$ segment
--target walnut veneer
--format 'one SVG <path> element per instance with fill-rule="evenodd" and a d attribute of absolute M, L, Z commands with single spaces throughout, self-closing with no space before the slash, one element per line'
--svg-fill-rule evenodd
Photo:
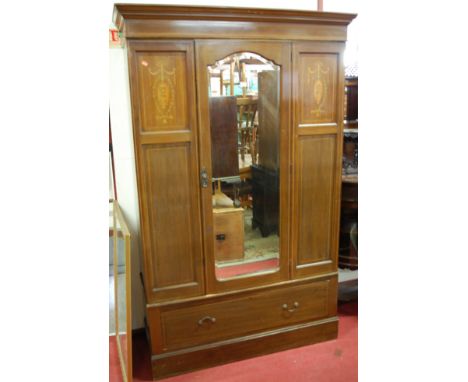
<path fill-rule="evenodd" d="M 144 279 L 154 378 L 161 378 L 223 363 L 334 338 L 337 334 L 336 302 L 337 298 L 337 266 L 343 137 L 343 97 L 344 83 L 343 54 L 347 25 L 356 15 L 315 12 L 236 8 L 135 5 L 117 4 L 114 13 L 114 22 L 125 38 L 128 57 L 135 152 L 138 184 Z M 278 189 L 279 208 L 277 225 L 280 236 L 279 270 L 254 276 L 217 280 L 215 272 L 215 245 L 211 187 L 203 188 L 199 173 L 205 170 L 209 181 L 213 177 L 207 67 L 228 56 L 243 51 L 258 54 L 279 66 L 279 94 L 271 94 L 276 104 L 267 117 L 277 116 L 277 144 L 280 154 L 273 153 L 267 163 L 279 172 Z"/>

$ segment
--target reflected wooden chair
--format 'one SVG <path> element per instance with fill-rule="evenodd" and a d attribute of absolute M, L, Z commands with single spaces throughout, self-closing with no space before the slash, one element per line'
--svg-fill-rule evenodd
<path fill-rule="evenodd" d="M 239 97 L 237 100 L 238 128 L 239 138 L 239 151 L 242 161 L 244 161 L 246 153 L 250 154 L 252 159 L 252 164 L 256 164 L 256 133 L 257 127 L 255 121 L 257 110 L 257 98 Z"/>

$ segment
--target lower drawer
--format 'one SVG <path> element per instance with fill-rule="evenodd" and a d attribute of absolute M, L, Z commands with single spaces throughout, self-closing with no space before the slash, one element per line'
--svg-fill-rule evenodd
<path fill-rule="evenodd" d="M 311 282 L 306 284 L 283 286 L 279 288 L 237 296 L 232 295 L 195 303 L 191 303 L 180 306 L 155 307 L 156 311 L 150 312 L 149 317 L 152 339 L 153 354 L 171 350 L 180 349 L 237 337 L 281 327 L 323 318 L 336 314 L 336 276 L 335 278 Z M 156 333 L 160 334 L 154 339 Z"/>

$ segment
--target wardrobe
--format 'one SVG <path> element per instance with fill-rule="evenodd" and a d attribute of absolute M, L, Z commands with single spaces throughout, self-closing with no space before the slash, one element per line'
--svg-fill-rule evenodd
<path fill-rule="evenodd" d="M 348 25 L 356 15 L 321 12 L 236 8 L 116 4 L 113 21 L 122 34 L 127 51 L 142 244 L 142 270 L 146 301 L 146 322 L 150 341 L 153 378 L 158 379 L 216 365 L 336 338 L 338 329 L 337 306 L 337 268 L 343 139 L 344 50 Z M 262 228 L 262 221 L 268 221 L 267 228 Z M 218 110 L 216 105 L 231 105 Z"/>

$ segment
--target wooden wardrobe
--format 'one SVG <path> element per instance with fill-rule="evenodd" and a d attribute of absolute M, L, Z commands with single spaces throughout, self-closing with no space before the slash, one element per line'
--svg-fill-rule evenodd
<path fill-rule="evenodd" d="M 116 4 L 114 12 L 114 23 L 121 32 L 127 49 L 139 200 L 147 326 L 149 330 L 153 376 L 157 379 L 233 361 L 336 338 L 338 329 L 337 306 L 337 267 L 343 138 L 344 50 L 348 25 L 356 15 L 320 12 L 235 8 Z M 268 113 L 258 117 L 258 140 L 263 144 L 269 140 L 268 130 L 261 123 L 271 115 L 277 115 L 277 128 L 274 146 L 278 179 L 270 189 L 278 198 L 278 221 L 276 232 L 262 238 L 250 223 L 251 208 L 246 207 L 241 211 L 250 242 L 245 244 L 245 263 L 222 263 L 215 257 L 215 246 L 236 233 L 214 235 L 214 189 L 210 121 L 210 95 L 215 87 L 208 68 L 220 68 L 216 75 L 223 81 L 224 65 L 229 57 L 235 57 L 231 64 L 231 85 L 238 81 L 244 90 L 255 92 L 255 71 L 277 71 L 277 105 Z M 239 186 L 234 176 L 218 180 L 219 190 L 231 208 L 230 201 L 236 202 L 229 192 Z M 247 84 L 232 75 L 237 63 L 253 80 Z M 245 271 L 261 262 L 271 265 L 267 270 Z M 241 172 L 250 174 L 251 167 L 246 165 Z M 248 174 L 242 181 L 248 192 Z"/>

